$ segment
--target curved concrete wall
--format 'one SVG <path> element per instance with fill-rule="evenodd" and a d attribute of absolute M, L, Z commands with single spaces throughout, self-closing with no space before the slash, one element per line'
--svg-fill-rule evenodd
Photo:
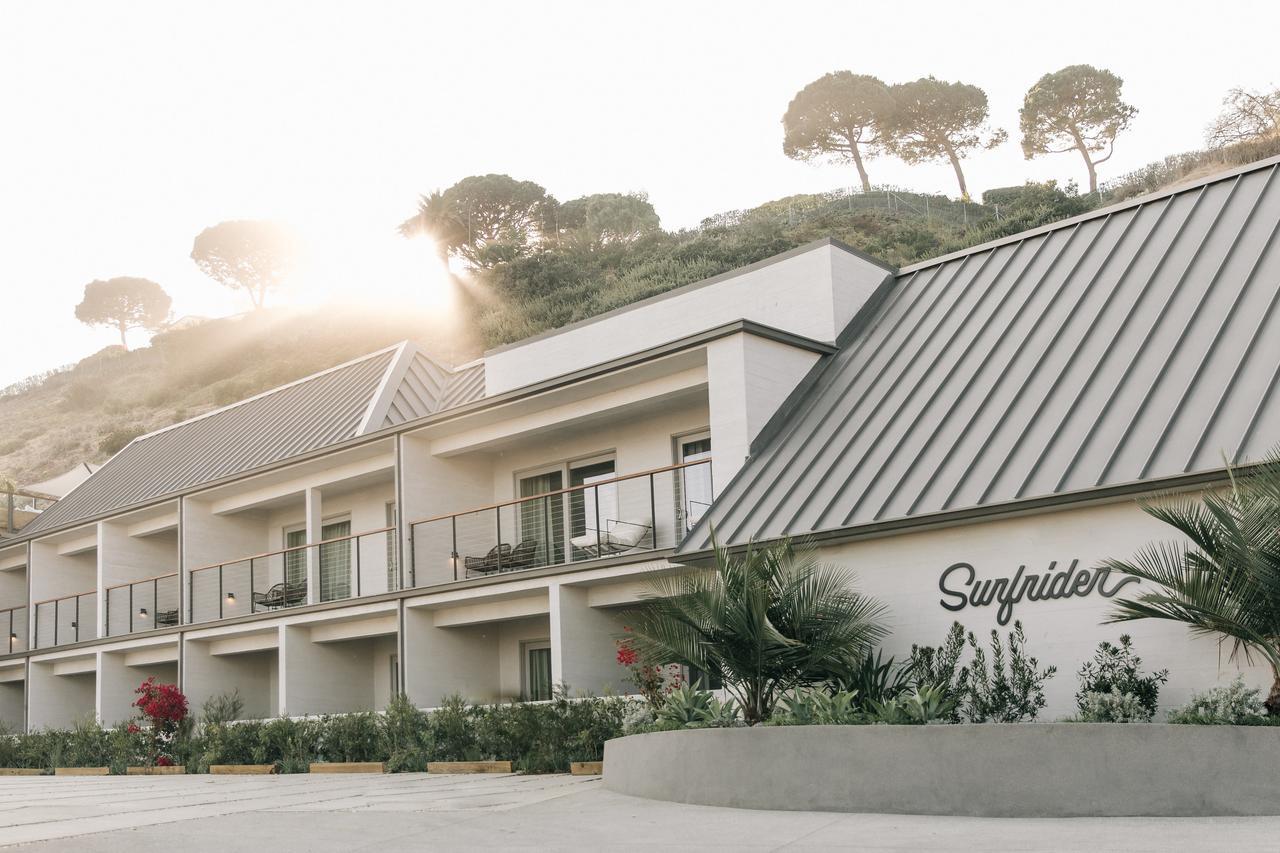
<path fill-rule="evenodd" d="M 1280 766 L 1280 728 L 1143 724 L 1067 724 L 898 726 L 816 726 L 694 730 L 637 735 L 608 741 L 604 757 L 604 787 L 624 794 L 685 803 L 761 809 L 930 814 L 1002 817 L 1280 815 L 1280 795 L 1274 771 Z"/>

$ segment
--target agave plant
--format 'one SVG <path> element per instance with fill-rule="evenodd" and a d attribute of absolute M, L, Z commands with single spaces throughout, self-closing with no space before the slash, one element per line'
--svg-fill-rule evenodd
<path fill-rule="evenodd" d="M 741 706 L 746 723 L 753 724 L 768 719 L 781 695 L 797 687 L 819 682 L 838 665 L 860 656 L 885 636 L 883 604 L 853 591 L 853 575 L 845 569 L 821 564 L 810 549 L 799 549 L 786 540 L 765 546 L 749 545 L 742 553 L 732 553 L 716 544 L 715 569 L 653 579 L 644 605 L 626 614 L 632 640 L 642 658 L 675 662 L 701 670 L 720 680 Z"/>
<path fill-rule="evenodd" d="M 1104 565 L 1114 571 L 1150 582 L 1154 587 L 1134 598 L 1117 600 L 1109 622 L 1153 618 L 1185 623 L 1197 634 L 1225 637 L 1232 641 L 1232 659 L 1242 657 L 1249 663 L 1257 655 L 1271 666 L 1274 681 L 1265 704 L 1269 715 L 1280 715 L 1280 455 L 1274 452 L 1252 470 L 1242 473 L 1229 469 L 1231 480 L 1227 490 L 1172 504 L 1143 506 L 1146 512 L 1184 535 L 1186 542 L 1151 544 L 1129 561 L 1109 560 Z"/>

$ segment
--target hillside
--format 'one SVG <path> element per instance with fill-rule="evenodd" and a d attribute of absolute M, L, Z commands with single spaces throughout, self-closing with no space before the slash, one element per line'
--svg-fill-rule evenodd
<path fill-rule="evenodd" d="M 128 352 L 112 346 L 70 367 L 25 384 L 30 387 L 0 396 L 0 481 L 6 476 L 21 486 L 57 474 L 80 461 L 103 461 L 133 437 L 245 398 L 407 338 L 417 341 L 446 363 L 461 363 L 478 355 L 479 346 L 445 328 L 439 318 L 345 310 L 266 310 L 156 335 L 151 346 Z"/>
<path fill-rule="evenodd" d="M 1047 183 L 987 191 L 981 205 L 889 188 L 867 193 L 836 192 L 779 199 L 749 210 L 727 212 L 708 218 L 697 228 L 653 233 L 628 243 L 599 246 L 549 245 L 493 269 L 478 271 L 466 280 L 465 319 L 339 310 L 268 310 L 156 336 L 151 346 L 128 353 L 114 346 L 69 367 L 0 392 L 0 478 L 28 484 L 59 473 L 80 461 L 103 461 L 134 436 L 203 413 L 406 338 L 420 342 L 446 363 L 461 363 L 477 356 L 485 348 L 564 325 L 770 256 L 821 237 L 832 236 L 884 260 L 903 265 L 995 239 L 1280 152 L 1280 139 L 1174 156 L 1122 177 L 1087 197 Z"/>

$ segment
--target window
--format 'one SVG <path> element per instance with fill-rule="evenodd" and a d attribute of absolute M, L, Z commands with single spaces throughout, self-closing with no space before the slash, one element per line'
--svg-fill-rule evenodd
<path fill-rule="evenodd" d="M 537 500 L 526 501 L 519 504 L 519 542 L 537 542 L 533 566 L 557 565 L 564 561 L 564 494 L 556 494 Z M 521 477 L 518 482 L 518 495 L 523 498 L 558 491 L 563 488 L 563 472 L 558 470 Z"/>
<path fill-rule="evenodd" d="M 603 535 L 609 533 L 609 522 L 618 520 L 618 495 L 616 482 L 601 486 L 569 492 L 570 538 L 599 533 Z M 604 481 L 612 480 L 616 477 L 614 459 L 588 463 L 576 463 L 570 466 L 570 487 L 585 486 Z M 574 559 L 580 559 L 594 555 L 575 549 Z"/>
<path fill-rule="evenodd" d="M 530 701 L 544 701 L 552 698 L 551 650 L 548 640 L 521 644 L 524 651 L 524 687 L 526 699 Z"/>
<path fill-rule="evenodd" d="M 592 557 L 591 549 L 577 548 L 570 544 L 573 538 L 609 532 L 611 522 L 617 524 L 619 508 L 617 483 L 608 483 L 592 489 L 591 484 L 613 480 L 616 476 L 615 461 L 611 458 L 594 457 L 520 475 L 517 480 L 517 493 L 522 499 L 547 494 L 544 498 L 521 502 L 518 506 L 518 543 L 507 543 L 517 548 L 519 543 L 537 542 L 532 566 L 559 565 L 570 559 L 578 560 Z M 586 487 L 560 494 L 549 494 L 566 488 L 566 482 L 569 488 Z"/>
<path fill-rule="evenodd" d="M 390 669 L 389 688 L 389 696 L 393 699 L 399 695 L 401 691 L 399 678 L 398 659 L 398 654 L 391 654 L 389 658 Z"/>
<path fill-rule="evenodd" d="M 350 597 L 352 582 L 351 573 L 353 541 L 349 540 L 319 546 L 320 601 L 329 601 Z M 351 524 L 349 520 L 345 520 L 322 525 L 321 541 L 350 536 Z"/>
<path fill-rule="evenodd" d="M 711 505 L 713 495 L 710 460 L 711 456 L 711 439 L 708 431 L 676 438 L 677 462 L 681 464 L 701 462 L 705 463 L 680 469 L 676 482 L 677 486 L 677 513 L 685 534 L 693 528 Z"/>
<path fill-rule="evenodd" d="M 329 601 L 349 597 L 351 593 L 352 540 L 318 546 L 318 552 L 320 589 L 319 601 Z M 307 580 L 308 549 L 299 547 L 307 544 L 306 527 L 285 530 L 285 548 L 299 548 L 286 552 L 284 562 L 285 580 L 289 588 L 305 587 Z M 321 541 L 350 536 L 351 526 L 349 519 L 327 523 L 322 526 L 320 537 Z"/>

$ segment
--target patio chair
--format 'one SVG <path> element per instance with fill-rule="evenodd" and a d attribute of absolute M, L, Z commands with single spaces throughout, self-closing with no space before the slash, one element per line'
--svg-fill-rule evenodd
<path fill-rule="evenodd" d="M 501 571 L 515 571 L 533 567 L 537 560 L 538 539 L 524 539 L 511 551 L 508 557 L 504 557 Z"/>
<path fill-rule="evenodd" d="M 154 623 L 156 627 L 177 625 L 179 621 L 178 609 L 171 610 L 157 611 L 155 615 Z"/>
<path fill-rule="evenodd" d="M 282 582 L 278 583 L 269 588 L 265 593 L 254 592 L 252 597 L 255 608 L 276 609 L 298 606 L 306 601 L 307 593 L 305 581 L 287 583 Z"/>
<path fill-rule="evenodd" d="M 572 538 L 571 543 L 574 548 L 585 552 L 591 557 L 607 556 L 621 553 L 637 548 L 652 529 L 651 525 L 629 522 L 613 519 L 606 519 L 606 530 L 588 529 L 583 535 Z"/>
<path fill-rule="evenodd" d="M 492 548 L 484 557 L 464 556 L 464 566 L 468 576 L 473 574 L 486 575 L 494 573 L 505 567 L 512 552 L 511 546 L 506 543 L 501 543 Z"/>

